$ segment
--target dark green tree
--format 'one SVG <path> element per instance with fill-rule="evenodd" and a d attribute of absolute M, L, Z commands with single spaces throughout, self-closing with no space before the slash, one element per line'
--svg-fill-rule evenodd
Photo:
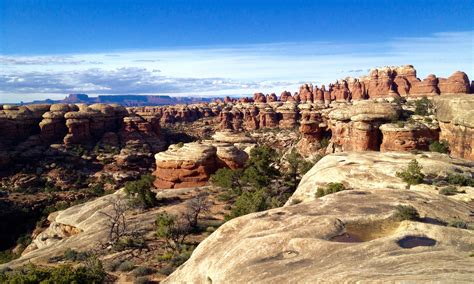
<path fill-rule="evenodd" d="M 153 183 L 155 178 L 153 175 L 143 175 L 139 180 L 135 181 L 127 182 L 125 185 L 125 191 L 127 195 L 131 198 L 133 205 L 139 206 L 143 208 L 150 208 L 157 205 L 158 201 L 155 193 L 150 189 L 153 187 Z"/>
<path fill-rule="evenodd" d="M 402 178 L 407 184 L 411 185 L 415 185 L 420 184 L 423 182 L 425 175 L 421 172 L 422 168 L 422 166 L 418 163 L 416 159 L 413 159 L 408 165 L 407 169 L 401 172 L 397 172 L 395 176 Z"/>

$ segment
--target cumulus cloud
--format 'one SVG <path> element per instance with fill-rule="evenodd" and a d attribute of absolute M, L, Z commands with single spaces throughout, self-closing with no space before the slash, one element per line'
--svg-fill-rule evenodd
<path fill-rule="evenodd" d="M 413 64 L 418 71 L 418 77 L 422 78 L 431 73 L 445 78 L 457 70 L 465 71 L 471 79 L 474 75 L 474 64 L 473 51 L 474 31 L 441 33 L 415 38 L 394 38 L 385 42 L 352 43 L 348 42 L 326 42 L 284 43 L 165 50 L 126 51 L 109 53 L 79 54 L 68 56 L 36 56 L 32 57 L 0 56 L 0 102 L 14 102 L 30 98 L 34 93 L 36 99 L 63 96 L 68 93 L 83 92 L 93 95 L 102 94 L 159 94 L 216 96 L 229 95 L 248 95 L 257 91 L 278 93 L 284 90 L 296 91 L 300 83 L 309 82 L 320 85 L 328 83 L 347 76 L 358 76 L 366 74 L 370 68 L 379 66 Z"/>
<path fill-rule="evenodd" d="M 10 74 L 0 74 L 0 84 L 2 92 L 7 93 L 25 94 L 34 93 L 46 94 L 53 93 L 60 93 L 64 94 L 78 92 L 83 92 L 95 94 L 144 94 L 167 93 L 184 93 L 218 91 L 256 88 L 283 85 L 289 83 L 285 82 L 242 82 L 234 80 L 222 78 L 189 78 L 169 77 L 158 75 L 154 72 L 144 68 L 134 67 L 125 67 L 111 70 L 106 70 L 97 68 L 78 71 L 42 72 L 21 72 Z"/>

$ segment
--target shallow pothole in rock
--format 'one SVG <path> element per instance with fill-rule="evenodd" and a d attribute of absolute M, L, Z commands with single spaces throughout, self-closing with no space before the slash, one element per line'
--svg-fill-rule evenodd
<path fill-rule="evenodd" d="M 397 244 L 402 248 L 408 248 L 406 249 L 422 246 L 433 246 L 437 243 L 436 240 L 426 237 L 411 236 L 407 236 L 397 241 Z"/>
<path fill-rule="evenodd" d="M 365 242 L 380 238 L 391 235 L 398 229 L 400 223 L 389 220 L 384 220 L 371 223 L 351 223 L 345 224 L 345 229 L 343 234 L 332 237 L 329 241 L 348 243 L 354 243 Z"/>

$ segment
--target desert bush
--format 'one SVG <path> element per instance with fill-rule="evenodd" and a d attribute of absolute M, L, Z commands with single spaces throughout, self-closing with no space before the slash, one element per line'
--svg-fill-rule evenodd
<path fill-rule="evenodd" d="M 433 141 L 429 146 L 429 150 L 432 152 L 445 153 L 449 153 L 449 145 L 447 141 L 445 140 L 442 140 L 438 141 Z"/>
<path fill-rule="evenodd" d="M 153 183 L 155 178 L 153 175 L 142 175 L 138 181 L 132 181 L 125 183 L 125 191 L 127 195 L 131 198 L 131 201 L 134 206 L 138 206 L 144 208 L 150 208 L 156 206 L 158 202 L 156 195 L 151 189 L 153 187 Z"/>
<path fill-rule="evenodd" d="M 184 215 L 188 222 L 189 226 L 193 229 L 197 227 L 200 214 L 205 213 L 209 211 L 210 204 L 208 200 L 208 195 L 204 193 L 200 193 L 186 204 L 186 211 Z"/>
<path fill-rule="evenodd" d="M 113 272 L 114 271 L 116 271 L 119 266 L 123 261 L 119 259 L 115 259 L 111 261 L 106 263 L 105 266 L 105 270 Z"/>
<path fill-rule="evenodd" d="M 230 214 L 226 216 L 226 220 L 228 220 L 241 216 L 255 212 L 262 211 L 268 209 L 270 206 L 267 200 L 267 196 L 263 188 L 255 191 L 246 191 L 241 194 L 236 200 L 232 207 Z"/>
<path fill-rule="evenodd" d="M 50 267 L 46 267 L 36 266 L 31 264 L 15 270 L 0 273 L 0 283 L 69 283 L 85 284 L 92 283 L 101 283 L 104 281 L 106 274 L 100 261 L 95 258 L 91 258 L 83 264 L 76 267 L 66 265 L 52 268 Z"/>
<path fill-rule="evenodd" d="M 136 267 L 132 272 L 132 274 L 136 277 L 148 275 L 152 274 L 155 271 L 152 268 L 143 266 L 138 266 L 140 267 Z"/>
<path fill-rule="evenodd" d="M 222 169 L 218 169 L 210 178 L 210 181 L 213 185 L 221 187 L 228 190 L 233 189 L 239 188 L 241 187 L 240 180 L 239 180 L 242 174 L 242 170 L 240 169 L 232 170 L 228 168 L 220 168 Z"/>
<path fill-rule="evenodd" d="M 0 264 L 6 263 L 11 261 L 19 257 L 21 255 L 12 252 L 12 250 L 6 250 L 4 251 L 0 251 Z"/>
<path fill-rule="evenodd" d="M 295 148 L 293 148 L 290 153 L 286 156 L 287 168 L 284 173 L 283 178 L 285 185 L 289 187 L 292 192 L 296 189 L 303 175 L 307 172 L 314 166 L 315 162 L 311 161 L 307 161 L 299 154 Z"/>
<path fill-rule="evenodd" d="M 65 260 L 74 261 L 84 261 L 91 257 L 90 253 L 86 252 L 80 252 L 69 248 L 64 252 L 63 257 Z"/>
<path fill-rule="evenodd" d="M 116 199 L 112 204 L 112 211 L 109 213 L 102 211 L 97 211 L 103 215 L 107 218 L 107 225 L 109 233 L 108 236 L 108 240 L 113 244 L 118 242 L 121 238 L 126 236 L 130 233 L 126 217 L 126 213 L 130 208 L 129 203 L 125 201 L 120 199 Z"/>
<path fill-rule="evenodd" d="M 155 222 L 156 226 L 156 233 L 159 238 L 163 238 L 165 240 L 167 247 L 175 251 L 180 251 L 182 247 L 187 236 L 191 233 L 191 229 L 192 229 L 187 220 L 183 215 L 179 216 L 172 215 L 164 212 L 158 214 Z"/>
<path fill-rule="evenodd" d="M 129 236 L 124 236 L 120 237 L 117 241 L 113 243 L 112 248 L 116 251 L 123 251 L 127 249 L 134 248 L 141 248 L 145 246 L 145 242 L 144 238 L 140 235 L 133 235 Z"/>
<path fill-rule="evenodd" d="M 280 174 L 278 170 L 273 166 L 279 159 L 278 153 L 272 148 L 268 146 L 264 145 L 257 147 L 253 148 L 250 153 L 250 157 L 245 166 L 245 170 L 243 172 L 241 180 L 244 184 L 248 184 L 254 188 L 260 189 L 268 185 L 272 179 Z"/>
<path fill-rule="evenodd" d="M 104 184 L 100 182 L 93 185 L 88 188 L 88 192 L 92 195 L 96 197 L 99 197 L 105 195 Z"/>
<path fill-rule="evenodd" d="M 320 146 L 321 148 L 325 148 L 329 145 L 330 141 L 331 140 L 327 137 L 323 137 L 320 142 Z"/>
<path fill-rule="evenodd" d="M 133 270 L 135 266 L 133 262 L 128 260 L 126 260 L 122 262 L 121 263 L 117 268 L 117 271 L 123 272 L 127 272 Z"/>
<path fill-rule="evenodd" d="M 396 208 L 395 212 L 394 217 L 397 221 L 401 221 L 408 220 L 414 221 L 418 220 L 420 216 L 419 215 L 418 211 L 413 206 L 407 205 L 398 205 Z"/>
<path fill-rule="evenodd" d="M 439 194 L 449 196 L 457 194 L 458 192 L 456 188 L 457 187 L 452 186 L 448 186 L 443 188 L 438 191 Z"/>
<path fill-rule="evenodd" d="M 448 224 L 449 227 L 452 227 L 464 229 L 468 229 L 468 223 L 465 221 L 460 219 L 457 219 L 450 221 Z"/>
<path fill-rule="evenodd" d="M 134 279 L 133 283 L 136 284 L 143 284 L 152 283 L 148 277 L 146 276 L 141 276 Z"/>
<path fill-rule="evenodd" d="M 425 176 L 421 171 L 422 170 L 422 166 L 420 166 L 416 159 L 413 159 L 408 165 L 408 166 L 405 170 L 400 172 L 396 172 L 396 176 L 400 178 L 405 182 L 410 185 L 414 185 L 422 183 Z"/>
<path fill-rule="evenodd" d="M 321 197 L 330 194 L 345 190 L 347 190 L 347 188 L 341 183 L 329 183 L 325 186 L 322 186 L 318 188 L 316 193 L 316 197 Z"/>
<path fill-rule="evenodd" d="M 176 269 L 170 266 L 166 266 L 164 267 L 159 270 L 158 269 L 158 273 L 160 273 L 160 274 L 168 276 L 169 275 Z"/>
<path fill-rule="evenodd" d="M 425 97 L 422 97 L 424 98 L 415 101 L 415 109 L 414 113 L 417 115 L 421 115 L 424 116 L 432 114 L 432 111 L 433 105 L 431 101 Z"/>
<path fill-rule="evenodd" d="M 460 174 L 448 174 L 447 178 L 447 182 L 450 184 L 462 186 L 473 186 L 474 188 L 474 180 L 472 177 L 468 177 L 464 175 Z"/>

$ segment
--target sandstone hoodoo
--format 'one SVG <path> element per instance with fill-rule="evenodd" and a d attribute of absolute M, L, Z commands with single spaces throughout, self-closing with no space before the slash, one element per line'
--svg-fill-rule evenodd
<path fill-rule="evenodd" d="M 210 175 L 214 173 L 218 168 L 226 168 L 235 169 L 243 167 L 249 156 L 248 154 L 249 150 L 254 144 L 252 139 L 241 134 L 225 132 L 218 132 L 213 136 L 214 140 L 205 140 L 207 141 L 171 145 L 167 151 L 158 153 L 155 156 L 156 163 L 155 180 L 155 186 L 162 189 L 175 188 L 182 188 L 200 186 L 204 185 L 208 182 Z"/>
<path fill-rule="evenodd" d="M 159 188 L 179 188 L 201 186 L 207 182 L 211 174 L 217 170 L 217 164 L 216 155 L 217 149 L 213 146 L 200 143 L 187 143 L 183 145 L 171 145 L 167 151 L 159 153 L 155 155 L 156 165 L 156 171 L 153 173 L 156 177 L 155 186 Z"/>
<path fill-rule="evenodd" d="M 436 115 L 439 122 L 440 130 L 440 139 L 448 141 L 452 155 L 458 157 L 474 160 L 474 95 L 455 95 L 457 96 L 443 97 L 439 97 L 434 100 L 434 102 L 436 109 Z"/>

